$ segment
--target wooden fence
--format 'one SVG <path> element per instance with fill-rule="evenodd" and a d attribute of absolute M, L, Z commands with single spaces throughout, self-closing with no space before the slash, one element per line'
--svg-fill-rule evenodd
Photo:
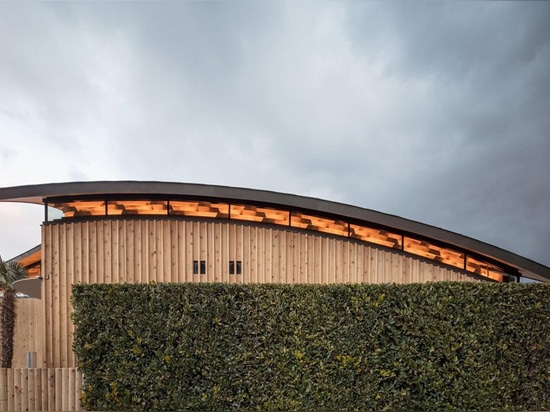
<path fill-rule="evenodd" d="M 26 356 L 27 352 L 36 352 L 36 364 L 31 365 L 35 367 L 46 367 L 45 362 L 45 314 L 44 301 L 39 299 L 17 297 L 16 302 L 16 322 L 14 334 L 14 338 L 12 368 L 21 368 L 26 367 Z"/>
<path fill-rule="evenodd" d="M 80 410 L 80 397 L 82 382 L 82 374 L 75 368 L 52 368 L 44 369 L 38 368 L 34 369 L 12 368 L 8 369 L 2 368 L 0 372 L 0 411 L 75 411 Z"/>

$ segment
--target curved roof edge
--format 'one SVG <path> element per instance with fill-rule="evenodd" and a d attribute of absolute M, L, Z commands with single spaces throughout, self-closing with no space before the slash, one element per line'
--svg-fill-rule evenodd
<path fill-rule="evenodd" d="M 525 277 L 545 282 L 550 282 L 550 268 L 509 251 L 463 235 L 423 223 L 376 211 L 346 204 L 309 197 L 263 190 L 214 185 L 150 181 L 88 181 L 82 182 L 53 183 L 0 188 L 0 202 L 17 202 L 43 204 L 44 198 L 60 196 L 127 194 L 137 195 L 144 194 L 193 196 L 224 200 L 237 200 L 245 202 L 258 202 L 320 212 L 368 222 L 442 242 L 495 260 L 518 269 Z"/>

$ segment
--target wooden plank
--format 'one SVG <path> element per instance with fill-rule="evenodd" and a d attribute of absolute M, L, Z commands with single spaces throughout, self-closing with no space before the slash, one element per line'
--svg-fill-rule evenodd
<path fill-rule="evenodd" d="M 47 366 L 48 358 L 48 348 L 47 337 L 51 332 L 51 319 L 50 315 L 51 295 L 50 281 L 51 265 L 51 225 L 43 225 L 41 232 L 42 249 L 41 266 L 42 275 L 43 277 L 42 286 L 43 318 L 43 348 L 44 351 L 41 355 L 43 366 Z"/>
<path fill-rule="evenodd" d="M 228 272 L 226 268 L 227 264 L 224 264 L 225 260 L 223 260 L 223 229 L 221 223 L 214 223 L 213 226 L 212 242 L 213 246 L 211 254 L 213 258 L 214 275 L 215 275 L 214 281 L 219 282 L 225 282 L 228 280 L 227 273 Z"/>
<path fill-rule="evenodd" d="M 279 279 L 277 279 L 277 283 L 287 283 L 291 275 L 292 269 L 289 264 L 289 260 L 288 255 L 291 255 L 290 247 L 292 243 L 292 233 L 288 232 L 284 232 L 281 238 L 280 250 L 279 251 L 281 258 L 281 270 Z"/>
<path fill-rule="evenodd" d="M 340 278 L 339 283 L 350 283 L 350 257 L 349 242 L 342 240 L 336 240 L 339 245 L 338 249 L 340 250 L 340 256 L 341 256 L 340 260 L 341 268 L 339 272 Z"/>
<path fill-rule="evenodd" d="M 60 285 L 62 281 L 60 271 L 61 271 L 60 262 L 63 258 L 60 256 L 61 246 L 61 231 L 64 231 L 64 227 L 59 225 L 55 225 L 52 227 L 54 236 L 53 241 L 53 256 L 54 260 L 53 265 L 53 269 L 51 279 L 53 295 L 52 304 L 52 314 L 51 312 L 53 330 L 50 339 L 51 343 L 50 346 L 52 353 L 52 362 L 59 362 L 60 358 L 60 344 L 59 340 L 60 332 L 60 316 L 59 314 L 60 310 L 59 306 L 60 296 Z"/>
<path fill-rule="evenodd" d="M 194 279 L 194 275 L 192 274 L 193 254 L 193 241 L 192 222 L 184 222 L 185 246 L 185 260 L 184 264 L 186 280 L 188 282 L 192 282 Z"/>
<path fill-rule="evenodd" d="M 375 283 L 373 279 L 372 260 L 373 247 L 369 247 L 365 249 L 366 254 L 364 252 L 363 258 L 364 264 L 363 262 L 364 268 L 364 276 L 363 281 L 369 283 Z"/>
<path fill-rule="evenodd" d="M 214 223 L 204 222 L 203 232 L 204 234 L 204 259 L 206 262 L 206 278 L 207 282 L 216 282 L 215 261 L 215 255 L 214 250 L 215 246 L 214 241 Z"/>
<path fill-rule="evenodd" d="M 53 309 L 52 307 L 53 303 L 52 278 L 53 266 L 53 241 L 52 226 L 48 225 L 43 227 L 44 234 L 43 238 L 45 242 L 43 246 L 45 250 L 42 258 L 44 278 L 43 283 L 43 294 L 42 299 L 44 300 L 45 314 L 46 344 L 45 351 L 46 366 L 51 365 L 51 344 L 50 340 L 53 333 L 53 321 L 52 317 Z"/>
<path fill-rule="evenodd" d="M 262 262 L 263 266 L 261 272 L 262 279 L 262 283 L 271 283 L 272 279 L 272 241 L 274 234 L 275 230 L 271 228 L 266 229 L 268 232 L 263 237 L 261 253 L 260 258 Z"/>
<path fill-rule="evenodd" d="M 98 221 L 96 227 L 96 231 L 97 241 L 96 266 L 95 283 L 105 283 L 105 262 L 106 258 L 105 253 L 105 232 L 106 222 L 102 221 Z"/>
<path fill-rule="evenodd" d="M 130 232 L 128 234 L 129 238 L 128 241 L 132 246 L 132 252 L 127 255 L 128 262 L 128 266 L 131 271 L 128 275 L 129 281 L 132 283 L 140 283 L 141 273 L 143 262 L 143 258 L 141 230 L 143 223 L 142 221 L 135 221 L 130 228 Z"/>
<path fill-rule="evenodd" d="M 245 246 L 248 250 L 245 256 L 249 262 L 249 279 L 247 283 L 258 283 L 258 261 L 257 254 L 258 242 L 256 228 L 251 226 L 247 226 L 246 228 L 249 236 L 249 240 L 244 243 Z"/>
<path fill-rule="evenodd" d="M 229 282 L 229 260 L 227 240 L 227 223 L 220 223 L 217 225 L 217 229 L 215 233 L 216 239 L 216 257 L 217 265 L 216 269 L 219 274 L 220 280 L 224 282 Z"/>
<path fill-rule="evenodd" d="M 147 263 L 146 269 L 144 270 L 143 275 L 142 282 L 147 283 L 154 279 L 153 274 L 156 273 L 157 266 L 156 261 L 156 236 L 155 229 L 153 221 L 146 221 L 146 239 L 147 251 L 146 255 Z"/>
<path fill-rule="evenodd" d="M 296 233 L 290 238 L 292 239 L 291 248 L 288 255 L 292 261 L 288 266 L 292 268 L 290 278 L 287 278 L 287 282 L 292 283 L 298 283 L 300 274 L 299 267 L 299 259 L 300 237 L 304 235 L 301 233 Z"/>
<path fill-rule="evenodd" d="M 113 254 L 113 238 L 112 221 L 104 221 L 104 234 L 103 232 L 104 238 L 103 248 L 104 250 L 104 276 L 103 281 L 108 284 L 114 283 L 113 282 L 114 277 L 113 272 L 113 265 L 115 262 Z"/>
<path fill-rule="evenodd" d="M 349 241 L 339 239 L 335 241 L 340 245 L 338 247 L 340 259 L 339 258 L 340 265 L 340 269 L 338 272 L 339 278 L 338 283 L 350 283 L 350 273 L 349 266 L 350 262 L 349 253 L 350 253 L 349 246 Z"/>
<path fill-rule="evenodd" d="M 274 259 L 273 252 L 273 239 L 279 229 L 273 228 L 269 228 L 267 233 L 264 237 L 262 245 L 262 249 L 260 258 L 262 259 L 263 263 L 262 275 L 263 283 L 272 283 L 273 271 L 273 263 Z"/>
<path fill-rule="evenodd" d="M 55 368 L 53 376 L 53 392 L 55 395 L 55 410 L 60 411 L 64 411 L 63 404 L 63 400 L 65 395 L 63 391 L 59 392 L 56 389 L 62 386 L 63 383 L 62 370 L 61 368 Z"/>
<path fill-rule="evenodd" d="M 155 253 L 153 257 L 155 261 L 155 270 L 149 274 L 150 278 L 151 279 L 148 281 L 157 280 L 161 282 L 165 280 L 163 278 L 164 272 L 164 262 L 163 239 L 163 228 L 162 224 L 158 221 L 152 221 L 155 231 L 155 235 L 154 239 L 155 245 Z"/>
<path fill-rule="evenodd" d="M 411 266 L 409 258 L 407 256 L 403 256 L 402 259 L 402 267 L 403 277 L 407 279 L 409 283 L 411 283 L 415 282 L 410 268 Z"/>
<path fill-rule="evenodd" d="M 352 254 L 353 264 L 353 272 L 352 277 L 354 283 L 362 283 L 362 255 L 364 248 L 363 246 L 353 242 L 353 250 Z"/>
<path fill-rule="evenodd" d="M 82 223 L 72 223 L 73 232 L 72 239 L 73 245 L 68 256 L 68 261 L 72 264 L 73 282 L 82 282 Z"/>
<path fill-rule="evenodd" d="M 21 378 L 20 385 L 21 411 L 29 411 L 29 398 L 31 394 L 29 383 L 29 369 L 20 369 Z"/>
<path fill-rule="evenodd" d="M 12 411 L 16 410 L 16 406 L 15 405 L 16 403 L 14 387 L 15 387 L 15 378 L 13 373 L 8 373 L 7 376 L 7 384 L 8 392 L 7 405 L 7 409 L 5 410 Z"/>
<path fill-rule="evenodd" d="M 88 261 L 89 259 L 89 277 L 88 279 L 89 283 L 97 283 L 98 265 L 98 227 L 98 221 L 88 222 L 89 232 L 89 246 L 88 250 L 89 256 Z"/>
<path fill-rule="evenodd" d="M 270 260 L 270 265 L 269 269 L 270 273 L 269 283 L 274 283 L 275 278 L 278 277 L 280 268 L 279 263 L 279 239 L 283 231 L 278 229 L 273 229 L 272 234 L 270 238 L 270 248 L 269 252 Z"/>
<path fill-rule="evenodd" d="M 395 277 L 399 279 L 401 283 L 410 283 L 407 278 L 403 276 L 403 272 L 401 266 L 402 260 L 402 256 L 392 252 L 388 252 L 390 260 L 390 266 L 389 279 Z"/>
<path fill-rule="evenodd" d="M 159 258 L 161 262 L 161 268 L 160 272 L 158 276 L 162 282 L 171 282 L 171 244 L 170 222 L 167 220 L 157 221 L 160 229 L 160 233 L 161 241 L 160 245 L 161 251 Z"/>
<path fill-rule="evenodd" d="M 323 243 L 322 250 L 323 254 L 322 259 L 323 262 L 321 270 L 322 282 L 324 284 L 329 284 L 329 275 L 331 259 L 330 254 L 330 244 L 328 238 L 322 238 L 322 245 Z"/>
<path fill-rule="evenodd" d="M 336 241 L 332 238 L 327 238 L 328 243 L 329 247 L 329 262 L 327 274 L 327 281 L 330 285 L 336 282 L 338 278 L 338 272 L 339 268 L 337 260 L 337 254 Z"/>
<path fill-rule="evenodd" d="M 320 240 L 317 236 L 312 236 L 308 243 L 308 258 L 309 260 L 308 265 L 310 273 L 308 275 L 308 282 L 315 284 L 321 284 L 320 271 L 320 263 L 321 255 Z"/>
<path fill-rule="evenodd" d="M 127 280 L 125 276 L 126 252 L 125 238 L 126 236 L 126 221 L 111 221 L 112 243 L 111 251 L 112 261 L 112 283 L 123 283 Z"/>
<path fill-rule="evenodd" d="M 295 254 L 297 267 L 296 280 L 297 283 L 307 283 L 308 258 L 307 251 L 308 234 L 301 234 L 298 240 Z"/>
<path fill-rule="evenodd" d="M 178 282 L 182 282 L 186 281 L 187 272 L 186 257 L 187 248 L 186 245 L 186 241 L 185 222 L 177 222 L 178 232 L 178 259 L 177 263 L 178 267 Z"/>
<path fill-rule="evenodd" d="M 80 255 L 79 257 L 81 270 L 80 275 L 80 281 L 84 283 L 89 283 L 89 265 L 90 261 L 89 254 L 89 247 L 90 243 L 89 232 L 89 222 L 84 222 L 80 224 Z M 75 254 L 79 255 L 79 253 L 78 252 Z"/>
<path fill-rule="evenodd" d="M 242 261 L 242 275 L 236 275 L 236 283 L 243 283 L 243 279 L 247 276 L 247 271 L 249 270 L 248 265 L 248 261 L 247 263 L 245 259 L 244 248 L 244 239 L 243 226 L 236 225 L 236 233 L 235 231 L 236 239 L 236 250 L 235 261 Z"/>
<path fill-rule="evenodd" d="M 207 236 L 206 231 L 206 223 L 201 221 L 197 223 L 197 234 L 198 238 L 197 251 L 197 260 L 199 260 L 199 267 L 200 265 L 200 261 L 205 261 L 206 269 L 206 274 L 199 274 L 199 278 L 201 283 L 209 282 L 208 278 L 210 274 L 208 268 L 207 244 L 206 240 Z M 200 266 L 199 271 L 200 273 Z"/>
<path fill-rule="evenodd" d="M 54 409 L 49 409 L 49 398 L 50 400 L 49 391 L 49 369 L 44 368 L 40 370 L 39 374 L 40 376 L 40 406 L 40 410 L 49 411 Z"/>
<path fill-rule="evenodd" d="M 243 226 L 241 229 L 242 238 L 241 242 L 240 247 L 242 251 L 241 259 L 236 260 L 242 260 L 243 265 L 242 283 L 250 283 L 254 282 L 251 276 L 253 272 L 253 269 L 251 265 L 251 253 L 250 246 L 251 248 L 250 230 L 250 226 Z"/>
<path fill-rule="evenodd" d="M 369 261 L 370 277 L 371 275 L 370 282 L 375 283 L 380 283 L 380 280 L 378 278 L 378 249 L 376 248 L 371 248 L 370 252 Z"/>
<path fill-rule="evenodd" d="M 40 369 L 32 368 L 34 369 L 28 369 L 28 403 L 27 410 L 32 411 L 37 411 L 41 409 L 38 403 L 40 391 L 40 386 L 36 383 L 40 383 L 40 377 L 39 373 Z"/>
<path fill-rule="evenodd" d="M 113 244 L 113 256 L 117 256 L 114 260 L 114 265 L 113 270 L 114 274 L 113 283 L 123 283 L 127 282 L 126 271 L 126 232 L 127 220 L 121 221 L 114 221 L 113 224 L 114 228 L 113 229 L 116 235 L 116 243 Z"/>
<path fill-rule="evenodd" d="M 13 390 L 14 392 L 14 409 L 15 411 L 19 411 L 23 410 L 22 407 L 22 385 L 21 380 L 22 376 L 21 369 L 15 369 L 13 374 L 14 378 Z"/>
<path fill-rule="evenodd" d="M 146 253 L 144 262 L 144 266 L 142 282 L 146 283 L 150 282 L 154 279 L 153 275 L 156 271 L 157 267 L 156 260 L 156 256 L 157 252 L 156 247 L 156 235 L 155 231 L 154 222 L 150 221 L 146 221 L 146 229 L 144 233 L 146 246 Z"/>
<path fill-rule="evenodd" d="M 148 230 L 146 221 L 140 221 L 136 228 L 136 239 L 135 241 L 138 246 L 137 254 L 136 259 L 136 271 L 134 279 L 135 283 L 140 283 L 144 282 L 144 273 L 148 268 L 148 263 L 147 236 Z"/>
<path fill-rule="evenodd" d="M 178 282 L 178 244 L 179 240 L 178 233 L 178 221 L 169 221 L 170 244 L 169 276 L 170 274 L 169 281 L 172 282 Z"/>
<path fill-rule="evenodd" d="M 7 376 L 9 369 L 2 368 L 1 370 L 0 368 L 0 411 L 4 411 L 8 410 L 8 387 Z"/>
<path fill-rule="evenodd" d="M 136 256 L 135 229 L 136 225 L 139 225 L 139 223 L 131 220 L 126 222 L 125 228 L 124 241 L 125 242 L 124 275 L 125 281 L 129 283 L 135 283 L 137 261 Z"/>
<path fill-rule="evenodd" d="M 71 368 L 66 371 L 66 380 L 64 386 L 65 390 L 62 392 L 67 393 L 68 397 L 68 401 L 66 405 L 68 411 L 73 411 L 77 410 L 77 405 L 75 401 L 76 385 L 76 368 Z"/>
<path fill-rule="evenodd" d="M 60 245 L 63 245 L 60 252 L 61 270 L 59 288 L 59 303 L 58 307 L 59 313 L 59 335 L 56 340 L 58 343 L 60 351 L 60 364 L 53 365 L 65 367 L 68 366 L 70 358 L 72 354 L 71 346 L 72 340 L 72 324 L 70 320 L 70 312 L 69 307 L 72 281 L 71 277 L 72 271 L 72 258 L 74 249 L 73 224 L 64 225 L 64 230 L 60 231 L 61 236 Z"/>
<path fill-rule="evenodd" d="M 377 252 L 379 264 L 378 277 L 379 275 L 379 282 L 384 283 L 388 281 L 387 274 L 387 253 L 383 250 L 378 250 Z"/>

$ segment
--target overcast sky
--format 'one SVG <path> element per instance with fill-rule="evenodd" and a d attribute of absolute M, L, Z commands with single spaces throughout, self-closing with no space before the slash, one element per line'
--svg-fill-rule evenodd
<path fill-rule="evenodd" d="M 249 1 L 165 2 L 0 2 L 0 187 L 53 182 L 100 180 L 148 180 L 219 184 L 314 196 L 398 215 L 470 236 L 550 266 L 550 2 L 470 2 Z M 8 259 L 40 243 L 41 206 L 0 203 L 0 255 Z"/>

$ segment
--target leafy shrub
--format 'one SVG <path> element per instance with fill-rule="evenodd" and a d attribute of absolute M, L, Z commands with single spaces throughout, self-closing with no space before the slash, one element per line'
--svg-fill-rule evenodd
<path fill-rule="evenodd" d="M 548 285 L 469 283 L 428 283 L 407 285 L 263 285 L 201 284 L 76 285 L 73 289 L 74 321 L 76 328 L 74 347 L 84 379 L 83 407 L 93 410 L 380 410 L 384 409 L 539 410 L 550 408 L 550 290 Z"/>

